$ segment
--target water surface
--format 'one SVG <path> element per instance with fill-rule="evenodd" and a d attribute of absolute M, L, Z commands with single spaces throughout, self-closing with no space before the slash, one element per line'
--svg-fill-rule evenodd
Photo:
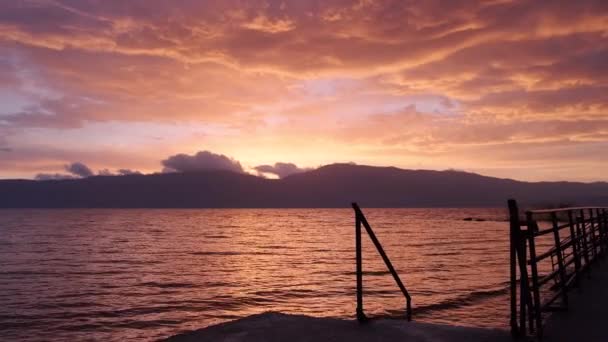
<path fill-rule="evenodd" d="M 350 209 L 119 210 L 91 209 L 71 210 L 0 210 L 0 340 L 99 340 L 118 341 L 130 338 L 155 339 L 260 312 L 273 311 L 331 317 L 354 318 L 355 308 L 354 217 Z M 508 323 L 508 223 L 503 209 L 364 209 L 365 214 L 413 298 L 415 320 L 471 326 L 506 328 Z M 405 302 L 368 237 L 363 236 L 365 302 L 365 313 L 403 315 Z M 485 218 L 484 222 L 462 221 L 466 217 Z"/>

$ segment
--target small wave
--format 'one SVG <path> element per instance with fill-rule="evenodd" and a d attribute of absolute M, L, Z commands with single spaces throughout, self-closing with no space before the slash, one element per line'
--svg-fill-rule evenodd
<path fill-rule="evenodd" d="M 201 256 L 205 255 L 216 256 L 233 256 L 254 255 L 273 255 L 276 253 L 266 252 L 235 252 L 227 251 L 225 252 L 191 252 L 190 255 L 197 255 Z"/>
<path fill-rule="evenodd" d="M 34 321 L 11 322 L 7 320 L 0 321 L 0 332 L 10 331 L 10 329 L 31 329 L 34 327 L 47 327 L 48 322 L 44 321 L 44 318 Z"/>
<path fill-rule="evenodd" d="M 463 253 L 459 252 L 432 252 L 428 253 L 424 253 L 421 255 L 428 256 L 453 256 L 460 255 Z"/>
<path fill-rule="evenodd" d="M 388 275 L 391 273 L 388 271 L 363 271 L 363 275 L 366 276 L 381 276 Z M 355 274 L 355 272 L 351 273 L 354 274 Z"/>
<path fill-rule="evenodd" d="M 102 250 L 97 253 L 101 254 L 122 254 L 124 251 L 116 249 L 112 249 L 114 250 Z"/>
<path fill-rule="evenodd" d="M 191 321 L 187 318 L 183 318 L 179 320 L 160 319 L 156 320 L 129 320 L 122 322 L 118 322 L 110 324 L 109 325 L 115 328 L 145 329 L 153 328 L 157 328 L 160 326 L 174 326 L 186 322 Z"/>
<path fill-rule="evenodd" d="M 259 248 L 262 249 L 280 249 L 293 250 L 300 249 L 297 247 L 281 245 L 260 245 Z"/>
<path fill-rule="evenodd" d="M 109 271 L 69 271 L 63 272 L 60 274 L 65 275 L 89 275 L 94 276 L 113 275 L 118 275 L 122 274 L 129 273 L 128 271 L 117 270 L 113 271 L 107 270 Z M 74 265 L 75 267 L 80 265 Z"/>
<path fill-rule="evenodd" d="M 24 276 L 31 276 L 48 275 L 52 275 L 57 274 L 56 272 L 40 271 L 9 271 L 5 272 L 0 272 L 0 275 Z"/>
<path fill-rule="evenodd" d="M 253 292 L 254 295 L 263 297 L 272 298 L 301 298 L 314 296 L 315 297 L 319 296 L 319 291 L 311 289 L 289 289 L 287 290 L 273 290 L 257 291 Z"/>
<path fill-rule="evenodd" d="M 149 282 L 146 282 L 138 284 L 138 286 L 152 287 L 161 288 L 190 288 L 195 287 L 195 285 L 191 283 L 169 283 Z"/>
<path fill-rule="evenodd" d="M 457 308 L 472 304 L 485 299 L 507 294 L 509 287 L 502 287 L 486 290 L 474 291 L 467 294 L 448 299 L 440 302 L 423 306 L 415 307 L 414 310 L 416 314 L 428 314 L 429 312 L 438 311 L 449 309 Z"/>
<path fill-rule="evenodd" d="M 92 296 L 98 296 L 114 294 L 111 292 L 104 292 L 92 291 L 88 291 L 86 292 L 74 293 L 70 293 L 58 294 L 51 297 L 54 298 L 59 298 L 57 299 L 64 298 L 75 298 L 84 297 L 84 298 Z"/>
<path fill-rule="evenodd" d="M 356 275 L 356 272 L 352 271 L 340 271 L 336 272 L 326 271 L 319 271 L 321 272 L 316 272 L 314 273 L 327 274 L 331 274 L 345 276 L 352 276 Z M 390 273 L 387 269 L 386 271 L 363 271 L 363 275 L 366 276 L 381 276 L 390 275 Z"/>
<path fill-rule="evenodd" d="M 323 248 L 319 248 L 315 249 L 311 249 L 311 252 L 334 252 L 334 250 Z"/>
<path fill-rule="evenodd" d="M 207 235 L 203 236 L 206 238 L 213 239 L 226 239 L 230 238 L 230 236 L 218 234 L 214 235 Z"/>
<path fill-rule="evenodd" d="M 77 308 L 100 307 L 107 307 L 107 305 L 101 303 L 89 302 L 66 302 L 62 303 L 49 304 L 41 303 L 30 306 L 35 309 L 48 309 L 69 308 Z"/>
<path fill-rule="evenodd" d="M 96 331 L 105 326 L 103 324 L 93 323 L 87 323 L 85 324 L 63 325 L 53 327 L 50 329 L 57 331 L 75 331 L 79 332 L 90 331 Z"/>
<path fill-rule="evenodd" d="M 114 265 L 118 264 L 135 265 L 147 265 L 158 264 L 158 261 L 154 261 L 150 260 L 150 261 L 139 260 L 117 259 L 109 259 L 107 260 L 96 260 L 90 261 L 87 263 L 92 264 L 110 264 Z"/>
<path fill-rule="evenodd" d="M 244 253 L 238 252 L 192 252 L 191 255 L 215 255 L 226 256 L 237 255 L 241 255 Z"/>

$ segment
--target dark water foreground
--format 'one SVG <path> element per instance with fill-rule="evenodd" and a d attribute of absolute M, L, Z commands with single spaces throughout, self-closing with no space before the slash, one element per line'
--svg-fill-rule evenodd
<path fill-rule="evenodd" d="M 354 217 L 349 209 L 262 210 L 0 210 L 0 340 L 40 340 L 41 336 L 58 341 L 90 339 L 116 341 L 132 338 L 151 340 L 268 311 L 323 317 L 353 319 L 355 310 Z M 508 323 L 508 227 L 503 209 L 364 209 L 365 213 L 402 279 L 412 294 L 416 321 L 479 327 L 506 328 Z M 404 300 L 368 239 L 363 237 L 365 308 L 368 314 L 403 314 Z M 488 219 L 484 222 L 462 221 L 467 217 Z"/>

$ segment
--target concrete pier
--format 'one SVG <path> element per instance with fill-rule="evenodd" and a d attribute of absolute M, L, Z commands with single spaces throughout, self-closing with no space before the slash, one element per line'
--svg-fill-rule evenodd
<path fill-rule="evenodd" d="M 559 342 L 564 341 L 578 341 L 595 342 L 608 341 L 608 259 L 603 259 L 591 266 L 593 270 L 584 276 L 581 285 L 578 289 L 574 288 L 569 293 L 569 307 L 568 311 L 552 313 L 548 318 L 545 327 L 545 340 Z"/>
<path fill-rule="evenodd" d="M 364 341 L 419 341 L 423 342 L 495 341 L 512 341 L 509 332 L 505 330 L 462 327 L 416 322 L 409 322 L 402 320 L 380 319 L 361 324 L 354 320 L 348 320 L 329 318 L 317 318 L 306 316 L 275 313 L 264 313 L 190 332 L 171 337 L 166 341 L 175 342 L 213 341 L 247 342 L 268 341 L 275 342 L 326 341 L 351 341 L 355 342 Z"/>

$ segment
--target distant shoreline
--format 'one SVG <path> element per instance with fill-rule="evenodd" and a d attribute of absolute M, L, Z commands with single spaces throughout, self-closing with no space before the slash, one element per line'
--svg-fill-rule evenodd
<path fill-rule="evenodd" d="M 310 171 L 292 175 L 276 181 L 247 174 L 216 170 L 194 172 L 145 175 L 103 176 L 66 180 L 29 181 L 25 180 L 0 180 L 0 208 L 209 208 L 348 208 L 353 201 L 365 208 L 487 208 L 506 207 L 507 198 L 517 198 L 522 205 L 546 207 L 567 203 L 573 205 L 608 205 L 608 183 L 539 182 L 535 183 L 481 176 L 476 174 L 453 171 L 406 170 L 389 167 L 378 167 L 342 164 L 334 164 Z"/>

